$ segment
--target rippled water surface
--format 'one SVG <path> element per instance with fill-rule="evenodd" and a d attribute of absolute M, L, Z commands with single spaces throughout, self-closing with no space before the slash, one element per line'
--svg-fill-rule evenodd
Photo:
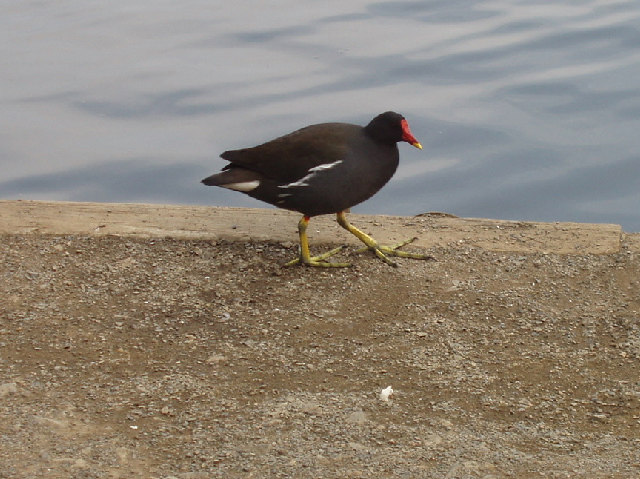
<path fill-rule="evenodd" d="M 550 2 L 503 0 L 338 1 L 302 2 L 111 0 L 1 2 L 0 9 L 0 198 L 250 206 L 266 206 L 239 193 L 199 185 L 199 181 L 225 164 L 217 155 L 224 150 L 252 146 L 311 123 L 327 121 L 367 122 L 377 113 L 391 109 L 405 114 L 424 151 L 401 144 L 402 165 L 393 180 L 374 198 L 355 208 L 354 212 L 408 215 L 437 210 L 463 216 L 540 221 L 620 222 L 626 231 L 640 231 L 640 2 L 607 0 Z"/>

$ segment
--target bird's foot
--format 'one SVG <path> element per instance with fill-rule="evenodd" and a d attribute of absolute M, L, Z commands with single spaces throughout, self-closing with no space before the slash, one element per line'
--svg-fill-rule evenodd
<path fill-rule="evenodd" d="M 388 246 L 379 245 L 374 241 L 366 246 L 357 250 L 355 253 L 360 253 L 366 251 L 371 250 L 381 259 L 387 264 L 396 268 L 398 265 L 386 256 L 392 256 L 415 259 L 428 260 L 436 259 L 432 256 L 423 254 L 402 251 L 398 249 L 416 240 L 418 238 L 414 237 L 394 245 Z"/>
<path fill-rule="evenodd" d="M 333 263 L 325 260 L 330 257 L 341 251 L 343 247 L 341 246 L 320 255 L 312 257 L 301 254 L 300 257 L 293 260 L 285 264 L 286 267 L 296 265 L 302 265 L 314 267 L 330 267 L 334 268 L 339 267 L 348 267 L 352 266 L 348 263 Z"/>

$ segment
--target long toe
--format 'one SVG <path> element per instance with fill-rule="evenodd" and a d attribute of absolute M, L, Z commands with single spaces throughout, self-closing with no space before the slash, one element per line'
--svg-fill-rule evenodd
<path fill-rule="evenodd" d="M 375 244 L 364 247 L 357 250 L 356 253 L 365 252 L 363 251 L 371 250 L 386 263 L 396 267 L 398 265 L 386 257 L 388 256 L 393 256 L 405 258 L 425 260 L 436 260 L 433 256 L 424 254 L 408 252 L 400 250 L 398 249 L 416 240 L 417 238 L 414 237 L 403 241 L 394 245 L 387 246 Z"/>
<path fill-rule="evenodd" d="M 329 267 L 333 268 L 342 267 L 349 267 L 352 265 L 349 263 L 333 263 L 325 260 L 330 257 L 341 251 L 344 247 L 340 246 L 320 255 L 312 257 L 304 258 L 303 255 L 285 264 L 286 267 L 296 265 L 301 265 L 315 267 Z"/>

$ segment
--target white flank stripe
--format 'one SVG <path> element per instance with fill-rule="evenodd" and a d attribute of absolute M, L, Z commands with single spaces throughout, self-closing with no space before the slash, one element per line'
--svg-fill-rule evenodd
<path fill-rule="evenodd" d="M 310 169 L 309 171 L 312 172 L 321 171 L 327 169 L 329 169 L 343 162 L 341 161 L 343 160 L 336 160 L 338 161 L 329 164 L 325 164 L 319 165 L 316 167 Z"/>
<path fill-rule="evenodd" d="M 234 183 L 225 184 L 219 186 L 229 189 L 237 191 L 246 192 L 251 191 L 258 187 L 261 181 L 257 180 L 253 180 L 253 181 Z"/>
<path fill-rule="evenodd" d="M 299 187 L 308 186 L 307 182 L 319 172 L 325 170 L 329 169 L 343 162 L 339 160 L 329 164 L 322 164 L 308 170 L 310 172 L 299 180 L 286 185 L 279 186 L 280 188 L 284 188 Z"/>

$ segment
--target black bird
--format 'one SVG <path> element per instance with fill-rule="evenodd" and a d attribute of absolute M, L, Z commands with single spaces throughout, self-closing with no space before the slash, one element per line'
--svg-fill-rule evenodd
<path fill-rule="evenodd" d="M 396 265 L 387 255 L 424 259 L 430 256 L 404 252 L 397 249 L 412 240 L 393 246 L 381 246 L 372 238 L 349 223 L 344 215 L 346 210 L 370 198 L 392 178 L 399 164 L 398 142 L 404 141 L 420 149 L 421 145 L 412 134 L 405 118 L 400 114 L 390 111 L 377 115 L 366 127 L 344 123 L 325 123 L 308 126 L 255 147 L 224 152 L 220 156 L 229 163 L 220 172 L 201 180 L 205 185 L 222 187 L 238 191 L 277 207 L 300 212 L 303 216 L 299 223 L 300 253 L 298 258 L 288 263 L 327 267 L 350 266 L 344 263 L 333 263 L 324 261 L 342 248 L 338 248 L 311 258 L 306 231 L 310 217 L 335 213 L 339 224 L 353 234 L 387 264 Z"/>

